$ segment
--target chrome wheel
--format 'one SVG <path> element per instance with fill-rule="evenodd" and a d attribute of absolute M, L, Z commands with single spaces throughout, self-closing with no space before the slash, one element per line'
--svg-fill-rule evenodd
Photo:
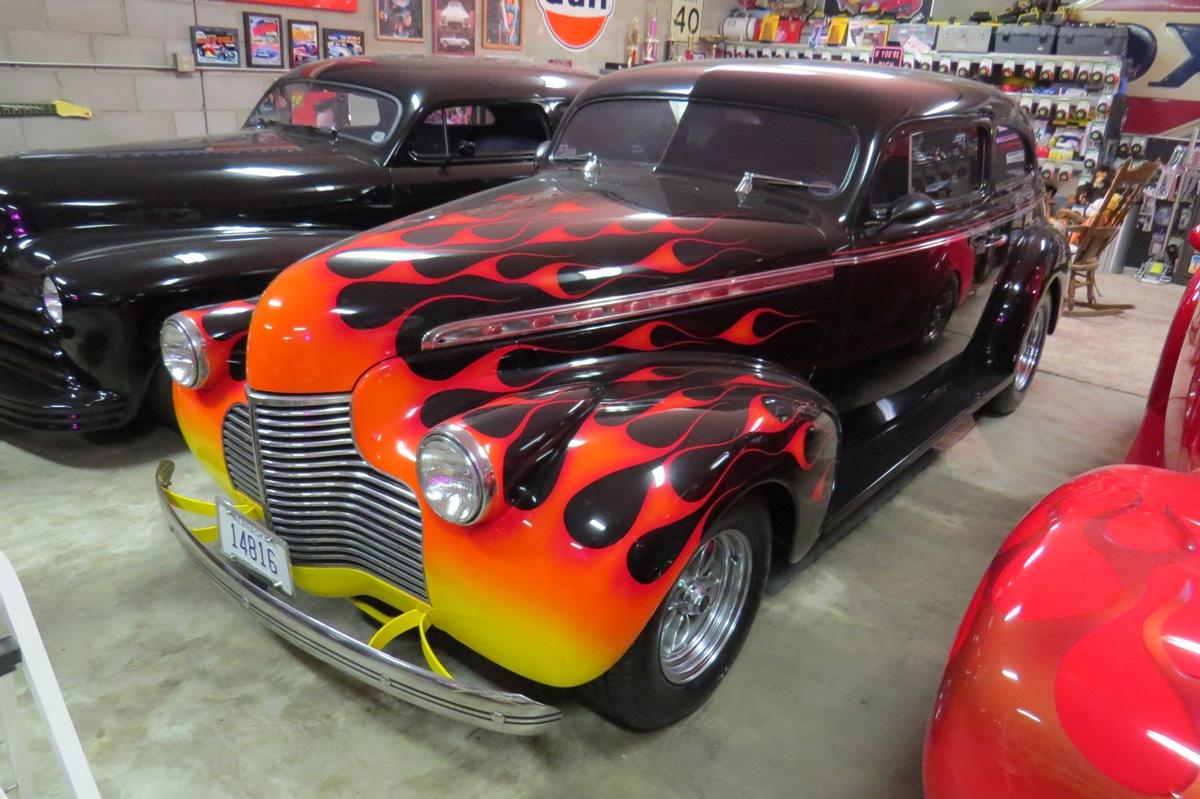
<path fill-rule="evenodd" d="M 1049 314 L 1043 303 L 1039 305 L 1027 332 L 1023 347 L 1017 362 L 1014 380 L 1017 391 L 1024 391 L 1031 381 L 1039 363 L 1048 329 L 1049 319 Z"/>
<path fill-rule="evenodd" d="M 662 672 L 668 681 L 675 684 L 688 683 L 701 675 L 718 659 L 738 628 L 749 593 L 753 568 L 753 555 L 749 537 L 739 529 L 724 529 L 702 542 L 684 568 L 666 599 L 666 611 L 659 630 L 659 655 Z"/>
<path fill-rule="evenodd" d="M 939 297 L 930 313 L 921 334 L 920 342 L 922 346 L 929 346 L 938 340 L 947 326 L 954 310 L 956 297 L 952 290 L 947 289 Z"/>

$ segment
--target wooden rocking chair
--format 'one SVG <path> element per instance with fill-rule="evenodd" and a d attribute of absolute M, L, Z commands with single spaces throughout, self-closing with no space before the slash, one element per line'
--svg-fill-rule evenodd
<path fill-rule="evenodd" d="M 1127 160 L 1118 169 L 1101 203 L 1099 213 L 1082 224 L 1067 228 L 1074 238 L 1075 250 L 1071 258 L 1067 296 L 1065 302 L 1067 311 L 1074 308 L 1076 291 L 1081 287 L 1087 287 L 1087 305 L 1095 305 L 1099 292 L 1096 281 L 1096 275 L 1104 250 L 1119 230 L 1129 210 L 1141 199 L 1143 191 L 1157 173 L 1159 166 L 1157 161 L 1143 163 L 1133 168 Z"/>

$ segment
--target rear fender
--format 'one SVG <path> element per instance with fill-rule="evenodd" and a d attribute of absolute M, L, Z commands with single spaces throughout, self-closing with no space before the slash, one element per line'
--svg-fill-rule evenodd
<path fill-rule="evenodd" d="M 1024 332 L 1042 295 L 1050 291 L 1052 297 L 1061 297 L 1061 282 L 1064 278 L 1066 265 L 1066 243 L 1056 229 L 1046 224 L 1040 223 L 1022 230 L 1014 230 L 1002 274 L 988 299 L 983 318 L 990 321 L 985 339 L 976 341 L 983 362 L 1000 374 L 1009 374 L 1014 370 Z M 1052 324 L 1057 320 L 1058 308 L 1054 306 Z M 1050 288 L 1053 282 L 1060 282 L 1057 290 Z"/>
<path fill-rule="evenodd" d="M 530 390 L 495 394 L 441 422 L 465 428 L 480 443 L 496 471 L 496 505 L 479 524 L 460 526 L 441 521 L 421 499 L 427 584 L 437 626 L 506 668 L 549 685 L 575 686 L 601 675 L 626 651 L 653 613 L 698 542 L 706 523 L 739 497 L 769 482 L 787 488 L 797 529 L 782 531 L 789 552 L 812 545 L 829 499 L 838 428 L 829 404 L 800 378 L 747 359 L 652 355 L 583 360 L 552 371 Z M 362 378 L 353 395 L 354 438 L 368 462 L 416 487 L 415 453 L 429 426 L 422 407 L 439 396 L 398 358 L 377 365 Z M 486 371 L 456 376 L 456 391 L 487 394 L 498 387 Z"/>

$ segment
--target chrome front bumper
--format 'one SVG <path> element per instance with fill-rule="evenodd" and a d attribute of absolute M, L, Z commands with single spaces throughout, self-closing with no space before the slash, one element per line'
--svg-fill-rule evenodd
<path fill-rule="evenodd" d="M 213 580 L 274 633 L 326 663 L 388 694 L 446 717 L 498 732 L 519 735 L 535 735 L 554 727 L 562 720 L 561 711 L 517 694 L 471 687 L 393 657 L 341 632 L 293 607 L 280 596 L 247 577 L 233 562 L 197 539 L 179 516 L 167 495 L 175 467 L 173 461 L 165 460 L 159 463 L 156 474 L 156 485 L 159 502 L 170 529 L 182 546 Z"/>

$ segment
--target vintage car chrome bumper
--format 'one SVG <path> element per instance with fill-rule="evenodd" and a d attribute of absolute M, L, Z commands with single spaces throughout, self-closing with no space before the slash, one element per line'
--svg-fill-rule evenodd
<path fill-rule="evenodd" d="M 156 481 L 158 499 L 171 531 L 183 547 L 213 580 L 261 622 L 284 639 L 343 672 L 393 696 L 444 716 L 498 732 L 520 735 L 540 734 L 561 722 L 561 711 L 518 694 L 471 687 L 393 657 L 341 632 L 293 607 L 282 598 L 249 578 L 231 561 L 197 539 L 179 516 L 167 493 L 174 470 L 174 463 L 165 459 L 157 466 Z"/>

